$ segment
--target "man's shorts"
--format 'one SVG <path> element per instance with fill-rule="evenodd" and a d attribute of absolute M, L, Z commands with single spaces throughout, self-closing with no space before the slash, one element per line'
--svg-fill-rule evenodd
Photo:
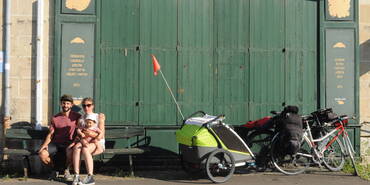
<path fill-rule="evenodd" d="M 48 150 L 47 150 L 51 159 L 54 161 L 54 170 L 56 170 L 61 171 L 65 169 L 66 165 L 66 148 L 67 148 L 69 144 L 63 144 L 50 142 L 48 146 Z"/>
<path fill-rule="evenodd" d="M 50 156 L 53 156 L 57 154 L 58 153 L 66 153 L 66 149 L 68 146 L 68 144 L 64 144 L 54 143 L 50 142 L 52 143 L 49 143 L 48 148 L 48 152 Z"/>

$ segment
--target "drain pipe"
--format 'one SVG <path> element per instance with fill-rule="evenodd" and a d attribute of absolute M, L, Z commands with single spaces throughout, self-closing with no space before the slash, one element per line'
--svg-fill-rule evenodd
<path fill-rule="evenodd" d="M 3 127 L 3 133 L 5 133 L 6 129 L 10 128 L 10 122 L 11 118 L 10 113 L 10 85 L 9 81 L 10 65 L 10 53 L 11 49 L 10 42 L 11 42 L 10 38 L 11 14 L 11 0 L 6 0 L 5 5 L 6 3 L 5 12 L 5 42 L 4 63 L 4 91 L 4 97 L 3 104 L 4 108 Z"/>
<path fill-rule="evenodd" d="M 37 9 L 37 37 L 36 42 L 37 40 L 37 45 L 36 72 L 36 118 L 35 129 L 37 130 L 41 130 L 43 110 L 42 108 L 43 104 L 42 81 L 43 82 L 42 77 L 43 79 L 43 33 L 44 9 L 44 5 L 43 0 L 38 0 Z"/>

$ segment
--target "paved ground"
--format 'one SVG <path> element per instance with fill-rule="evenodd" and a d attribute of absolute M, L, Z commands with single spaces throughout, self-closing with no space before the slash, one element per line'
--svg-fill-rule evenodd
<path fill-rule="evenodd" d="M 317 170 L 308 173 L 294 176 L 287 176 L 277 172 L 255 173 L 240 173 L 236 174 L 227 182 L 223 185 L 369 185 L 370 182 L 348 174 L 329 172 Z M 213 184 L 208 179 L 193 179 L 183 172 L 181 171 L 146 171 L 144 172 L 137 172 L 135 177 L 117 177 L 98 175 L 96 177 L 96 184 L 109 185 L 133 185 L 131 184 L 140 185 L 175 185 L 198 184 Z M 69 182 L 59 182 L 53 181 L 53 182 L 43 179 L 30 178 L 26 181 L 15 179 L 6 179 L 0 180 L 0 185 L 20 185 L 24 184 L 39 185 L 53 185 L 72 184 Z"/>

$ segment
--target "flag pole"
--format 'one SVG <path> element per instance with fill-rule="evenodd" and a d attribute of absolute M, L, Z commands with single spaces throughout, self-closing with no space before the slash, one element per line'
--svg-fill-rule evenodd
<path fill-rule="evenodd" d="M 176 98 L 175 98 L 173 93 L 167 82 L 167 81 L 163 74 L 161 70 L 159 68 L 159 71 L 163 79 L 164 80 L 167 87 L 174 101 L 181 116 L 183 120 L 185 119 L 179 106 L 177 100 L 176 102 Z"/>

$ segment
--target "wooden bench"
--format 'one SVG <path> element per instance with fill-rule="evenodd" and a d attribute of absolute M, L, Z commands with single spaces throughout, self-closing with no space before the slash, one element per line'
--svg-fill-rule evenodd
<path fill-rule="evenodd" d="M 130 139 L 135 137 L 144 136 L 146 130 L 142 127 L 135 127 L 117 126 L 113 127 L 106 126 L 105 132 L 106 146 L 106 150 L 100 155 L 128 155 L 129 159 L 130 173 L 134 176 L 133 170 L 133 166 L 132 155 L 138 154 L 142 154 L 149 150 L 147 146 L 149 145 L 151 139 L 145 138 L 134 143 L 130 143 Z M 5 138 L 7 140 L 12 140 L 21 142 L 22 147 L 17 147 L 5 146 L 3 151 L 0 152 L 4 155 L 13 156 L 21 156 L 23 161 L 22 164 L 23 165 L 24 177 L 28 177 L 31 168 L 29 157 L 33 155 L 38 155 L 37 148 L 30 148 L 27 142 L 33 140 L 38 140 L 43 141 L 47 135 L 48 131 L 45 127 L 43 130 L 37 130 L 21 128 L 16 129 L 9 129 L 6 131 Z M 121 148 L 117 145 L 110 146 L 106 144 L 116 140 L 127 140 L 127 147 Z M 144 144 L 140 143 L 144 140 Z M 141 146 L 139 148 L 139 143 Z M 102 157 L 99 158 L 102 160 Z"/>
<path fill-rule="evenodd" d="M 133 168 L 133 164 L 132 155 L 137 154 L 142 154 L 149 151 L 149 150 L 148 146 L 150 142 L 150 138 L 144 137 L 143 139 L 136 141 L 138 142 L 132 143 L 131 144 L 130 139 L 135 137 L 144 136 L 145 134 L 145 129 L 142 127 L 114 126 L 106 126 L 105 131 L 106 148 L 102 155 L 110 154 L 113 155 L 128 155 L 129 159 L 130 174 L 133 176 L 134 175 Z M 127 141 L 127 147 L 123 148 L 118 148 L 115 146 L 110 146 L 108 143 L 113 140 L 117 140 L 122 139 Z M 143 144 L 140 142 L 144 142 Z"/>
<path fill-rule="evenodd" d="M 21 156 L 22 158 L 22 163 L 24 175 L 25 178 L 27 178 L 30 170 L 30 164 L 29 157 L 33 155 L 38 155 L 36 149 L 31 149 L 27 146 L 29 146 L 28 142 L 32 140 L 38 140 L 43 141 L 47 135 L 48 131 L 47 129 L 40 130 L 26 129 L 18 128 L 16 129 L 8 129 L 5 134 L 5 142 L 9 142 L 9 140 L 13 140 L 15 142 L 20 143 L 21 147 L 18 147 L 20 146 L 16 144 L 13 146 L 5 146 L 3 150 L 1 152 L 2 155 L 7 155 L 8 157 L 13 156 Z"/>

